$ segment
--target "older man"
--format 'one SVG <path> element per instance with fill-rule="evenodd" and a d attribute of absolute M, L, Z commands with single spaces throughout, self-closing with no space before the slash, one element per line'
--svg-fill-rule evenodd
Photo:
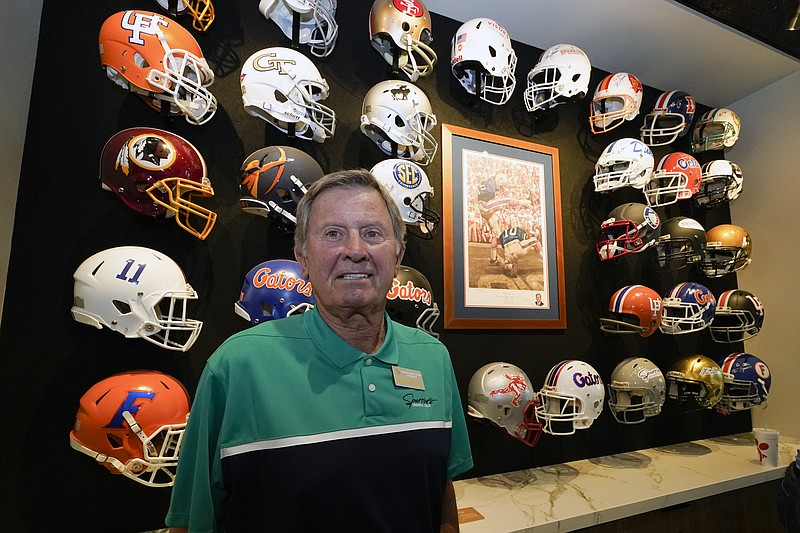
<path fill-rule="evenodd" d="M 312 284 L 317 303 L 313 311 L 253 327 L 228 339 L 210 358 L 201 377 L 182 446 L 167 524 L 177 531 L 218 532 L 285 531 L 454 531 L 458 529 L 455 497 L 450 479 L 473 466 L 460 399 L 447 349 L 427 333 L 391 322 L 384 310 L 387 292 L 403 258 L 405 227 L 393 201 L 368 171 L 356 170 L 330 174 L 313 183 L 298 206 L 294 256 Z"/>

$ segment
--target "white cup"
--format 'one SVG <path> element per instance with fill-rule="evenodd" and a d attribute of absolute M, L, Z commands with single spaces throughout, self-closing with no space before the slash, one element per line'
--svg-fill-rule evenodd
<path fill-rule="evenodd" d="M 769 466 L 774 467 L 778 466 L 778 448 L 779 432 L 775 430 L 763 428 L 754 428 L 753 433 L 760 463 L 765 466 Z"/>

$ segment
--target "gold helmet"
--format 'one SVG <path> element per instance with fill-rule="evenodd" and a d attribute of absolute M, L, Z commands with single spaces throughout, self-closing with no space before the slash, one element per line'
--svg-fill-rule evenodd
<path fill-rule="evenodd" d="M 706 247 L 700 267 L 703 273 L 707 276 L 713 278 L 722 276 L 732 272 L 736 272 L 746 267 L 751 262 L 752 246 L 752 240 L 749 234 L 744 228 L 731 224 L 721 224 L 710 229 L 706 235 Z"/>
<path fill-rule="evenodd" d="M 375 0 L 370 11 L 370 34 L 372 47 L 381 54 L 388 64 L 393 65 L 397 56 L 397 67 L 405 73 L 412 82 L 431 73 L 437 60 L 437 55 L 430 45 L 433 41 L 430 12 L 420 0 Z"/>
<path fill-rule="evenodd" d="M 720 366 L 710 358 L 703 355 L 691 355 L 679 359 L 672 365 L 667 373 L 667 391 L 668 405 L 675 411 L 685 412 L 701 409 L 710 409 L 722 399 L 724 385 L 724 375 Z"/>
<path fill-rule="evenodd" d="M 178 0 L 171 6 L 169 0 L 155 0 L 159 7 L 173 17 L 181 15 L 188 14 L 193 18 L 192 24 L 194 28 L 199 31 L 206 31 L 214 21 L 215 15 L 214 7 L 211 0 Z"/>

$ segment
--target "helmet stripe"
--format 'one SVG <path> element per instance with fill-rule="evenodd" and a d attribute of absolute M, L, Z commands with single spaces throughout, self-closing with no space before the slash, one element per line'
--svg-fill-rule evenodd
<path fill-rule="evenodd" d="M 742 353 L 731 353 L 725 358 L 721 367 L 722 371 L 726 373 L 731 373 L 731 369 L 736 360 Z"/>
<path fill-rule="evenodd" d="M 612 311 L 617 312 L 622 312 L 625 299 L 628 293 L 629 293 L 637 286 L 631 285 L 619 290 L 613 303 L 612 307 Z"/>
<path fill-rule="evenodd" d="M 558 381 L 560 374 L 563 369 L 572 360 L 565 360 L 553 367 L 547 377 L 546 384 L 550 386 L 554 386 Z"/>

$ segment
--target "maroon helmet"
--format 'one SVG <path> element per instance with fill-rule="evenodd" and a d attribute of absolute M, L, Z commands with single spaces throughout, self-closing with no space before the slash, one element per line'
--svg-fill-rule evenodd
<path fill-rule="evenodd" d="M 153 128 L 131 128 L 116 133 L 105 145 L 102 152 L 100 167 L 100 179 L 103 188 L 117 194 L 127 206 L 141 214 L 157 217 L 173 217 L 179 226 L 196 237 L 204 240 L 213 228 L 217 214 L 193 202 L 193 199 L 214 196 L 203 157 L 190 142 L 170 132 Z"/>

